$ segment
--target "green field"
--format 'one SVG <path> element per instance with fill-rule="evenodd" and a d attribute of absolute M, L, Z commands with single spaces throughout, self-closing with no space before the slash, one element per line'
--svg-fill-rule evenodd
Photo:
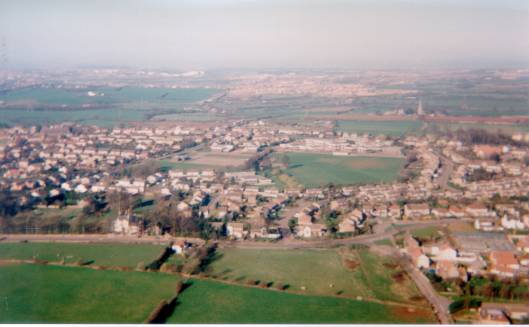
<path fill-rule="evenodd" d="M 189 115 L 183 110 L 185 105 L 206 99 L 220 90 L 199 88 L 179 89 L 127 87 L 124 88 L 101 88 L 70 90 L 54 88 L 28 88 L 15 90 L 0 94 L 0 101 L 4 102 L 5 108 L 0 108 L 0 121 L 10 124 L 18 124 L 27 125 L 34 124 L 57 123 L 66 121 L 103 126 L 110 126 L 133 121 L 144 121 L 157 114 Z M 105 95 L 91 97 L 87 95 L 87 91 L 93 91 Z M 93 107 L 88 109 L 83 107 L 85 104 Z"/>
<path fill-rule="evenodd" d="M 210 266 L 212 270 L 211 274 L 215 274 L 219 278 L 241 283 L 250 280 L 256 280 L 290 285 L 289 290 L 316 295 L 340 295 L 352 298 L 360 297 L 404 302 L 409 300 L 410 296 L 417 295 L 417 291 L 412 283 L 402 283 L 398 289 L 391 286 L 394 282 L 390 275 L 395 272 L 383 265 L 392 261 L 387 258 L 380 257 L 366 250 L 341 253 L 337 250 L 269 250 L 237 249 L 233 248 L 221 250 L 221 257 Z M 358 264 L 355 269 L 346 268 L 345 259 L 350 260 Z"/>
<path fill-rule="evenodd" d="M 178 277 L 157 273 L 103 271 L 81 268 L 39 265 L 5 265 L 0 267 L 0 323 L 141 323 L 162 299 L 170 299 L 173 295 L 175 283 Z M 181 294 L 174 312 L 167 322 L 172 323 L 333 323 L 400 323 L 433 322 L 431 312 L 419 310 L 413 313 L 407 312 L 405 308 L 392 306 L 371 302 L 329 297 L 299 295 L 276 291 L 245 287 L 204 280 L 192 280 L 190 286 Z"/>
<path fill-rule="evenodd" d="M 409 313 L 400 308 L 396 309 L 390 306 L 372 302 L 329 297 L 291 294 L 274 291 L 223 284 L 216 282 L 199 280 L 194 282 L 179 298 L 180 302 L 177 306 L 173 315 L 169 318 L 168 323 L 325 323 L 416 323 L 434 322 L 433 318 L 428 311 Z"/>
<path fill-rule="evenodd" d="M 101 271 L 83 268 L 36 265 L 5 265 L 0 267 L 0 323 L 141 323 L 162 299 L 168 299 L 173 295 L 177 277 L 169 275 L 137 272 Z"/>
<path fill-rule="evenodd" d="M 419 294 L 410 280 L 397 283 L 391 277 L 395 270 L 385 264 L 392 261 L 363 250 L 334 249 L 330 250 L 276 250 L 224 249 L 210 267 L 208 274 L 226 282 L 211 280 L 192 280 L 190 285 L 179 298 L 178 304 L 168 323 L 346 323 L 433 322 L 433 316 L 429 310 L 416 308 L 412 314 L 405 307 L 369 301 L 374 299 L 413 304 L 420 306 L 424 303 L 410 298 Z M 177 276 L 158 273 L 128 271 L 96 270 L 85 267 L 58 266 L 35 264 L 0 264 L 0 322 L 95 323 L 141 323 L 159 302 L 172 297 Z M 61 257 L 70 256 L 67 261 L 73 261 L 79 258 L 95 260 L 94 264 L 135 266 L 138 261 L 148 262 L 158 255 L 162 247 L 142 245 L 5 243 L 0 245 L 0 259 L 20 259 L 31 258 L 35 255 L 44 260 L 59 261 Z M 269 290 L 245 286 L 248 279 L 272 282 Z M 286 291 L 275 291 L 277 284 L 290 285 Z M 346 259 L 356 262 L 356 268 L 346 267 Z M 169 262 L 180 263 L 181 259 L 173 256 Z"/>
<path fill-rule="evenodd" d="M 501 125 L 481 124 L 463 123 L 459 124 L 449 123 L 430 123 L 429 129 L 433 129 L 438 128 L 441 130 L 450 130 L 454 131 L 460 129 L 484 129 L 488 131 L 493 132 L 499 131 L 505 133 L 510 133 L 508 134 L 520 132 L 526 133 L 529 132 L 529 125 Z"/>
<path fill-rule="evenodd" d="M 350 133 L 365 134 L 367 133 L 375 135 L 382 134 L 392 136 L 401 136 L 410 133 L 418 133 L 422 126 L 422 122 L 418 121 L 361 121 L 339 120 L 337 123 L 337 130 Z"/>
<path fill-rule="evenodd" d="M 306 187 L 319 187 L 332 183 L 336 185 L 341 185 L 371 183 L 379 183 L 390 182 L 396 179 L 405 159 L 397 158 L 367 157 L 351 157 L 335 156 L 328 154 L 298 153 L 286 153 L 290 159 L 289 167 L 285 170 L 287 174 L 291 175 L 302 184 Z M 275 154 L 279 158 L 283 154 Z"/>
<path fill-rule="evenodd" d="M 139 262 L 149 263 L 153 260 L 161 253 L 163 246 L 159 245 L 141 244 L 90 244 L 68 243 L 0 243 L 0 259 L 31 259 L 35 257 L 42 260 L 58 262 L 64 258 L 65 263 L 73 263 L 79 260 L 88 261 L 93 260 L 95 265 L 110 266 L 119 266 L 136 267 Z"/>

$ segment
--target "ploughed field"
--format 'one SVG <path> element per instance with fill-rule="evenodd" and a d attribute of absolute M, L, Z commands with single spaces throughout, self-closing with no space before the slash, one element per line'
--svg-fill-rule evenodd
<path fill-rule="evenodd" d="M 396 158 L 349 156 L 334 156 L 330 154 L 306 153 L 287 153 L 289 160 L 289 166 L 283 171 L 292 176 L 301 184 L 306 187 L 317 187 L 324 186 L 330 183 L 337 185 L 342 185 L 391 182 L 397 178 L 405 160 L 401 158 Z M 276 157 L 279 158 L 285 154 L 277 154 Z"/>
<path fill-rule="evenodd" d="M 318 250 L 262 250 L 229 248 L 220 250 L 204 273 L 189 280 L 189 285 L 178 298 L 177 305 L 167 319 L 169 323 L 398 323 L 433 322 L 434 317 L 408 277 L 399 274 L 400 269 L 391 259 L 379 256 L 367 250 L 338 249 Z M 143 272 L 131 270 L 139 263 L 149 263 L 161 254 L 162 246 L 141 244 L 117 244 L 18 243 L 0 245 L 0 322 L 93 323 L 142 323 L 160 302 L 174 297 L 176 283 L 183 278 L 177 273 Z M 51 263 L 18 263 L 8 259 L 30 259 L 34 257 Z M 83 266 L 67 265 L 79 259 L 94 261 Z M 179 264 L 186 259 L 174 256 L 168 261 Z M 65 254 L 69 258 L 64 266 L 59 263 Z M 117 270 L 121 265 L 130 268 Z"/>

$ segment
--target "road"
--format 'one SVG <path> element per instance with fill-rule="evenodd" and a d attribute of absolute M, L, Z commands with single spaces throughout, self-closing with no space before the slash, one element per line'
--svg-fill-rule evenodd
<path fill-rule="evenodd" d="M 437 293 L 428 279 L 424 274 L 420 271 L 406 258 L 401 254 L 401 253 L 395 254 L 400 256 L 402 265 L 408 274 L 414 281 L 418 288 L 425 297 L 432 305 L 435 313 L 442 324 L 452 324 L 454 323 L 449 312 L 448 307 L 451 301 L 446 298 L 441 296 Z"/>
<path fill-rule="evenodd" d="M 389 220 L 383 221 L 379 224 L 375 226 L 373 234 L 366 234 L 344 239 L 320 240 L 302 240 L 291 238 L 286 238 L 274 243 L 254 241 L 218 241 L 219 245 L 227 247 L 271 249 L 318 248 L 330 248 L 342 245 L 363 244 L 368 244 L 385 239 L 391 238 L 394 234 L 400 231 L 406 231 L 429 226 L 442 226 L 454 221 L 453 219 L 439 219 L 430 221 L 418 222 L 405 222 L 393 223 Z M 136 243 L 151 244 L 166 244 L 171 241 L 182 240 L 184 239 L 191 242 L 201 244 L 205 243 L 202 239 L 194 238 L 184 238 L 153 236 L 127 236 L 111 234 L 4 234 L 0 234 L 0 242 L 19 242 L 23 241 L 36 242 L 58 242 L 81 243 L 127 243 L 132 244 Z"/>
<path fill-rule="evenodd" d="M 440 159 L 442 163 L 442 170 L 441 174 L 437 179 L 438 184 L 444 189 L 451 188 L 448 184 L 449 179 L 452 174 L 454 166 L 454 163 L 448 158 L 441 153 L 436 150 L 433 150 L 434 154 L 437 155 Z"/>
<path fill-rule="evenodd" d="M 404 222 L 394 223 L 390 220 L 383 220 L 375 226 L 373 234 L 367 234 L 345 239 L 313 241 L 307 241 L 287 238 L 275 243 L 248 241 L 218 241 L 220 247 L 228 247 L 262 249 L 288 249 L 311 248 L 330 248 L 344 245 L 361 244 L 370 244 L 380 240 L 389 239 L 394 243 L 393 235 L 400 231 L 407 231 L 428 226 L 441 226 L 453 221 L 452 219 L 441 219 L 423 222 Z M 65 234 L 11 234 L 7 235 L 0 235 L 0 242 L 19 242 L 23 241 L 36 242 L 57 242 L 80 243 L 124 243 L 161 244 L 165 245 L 172 241 L 178 240 L 180 238 L 168 237 L 144 236 L 143 237 L 125 236 L 110 234 L 103 235 L 99 234 L 85 234 L 81 235 Z M 449 300 L 437 294 L 427 277 L 414 266 L 395 246 L 390 250 L 392 254 L 401 259 L 403 267 L 414 281 L 421 292 L 431 304 L 440 322 L 444 324 L 453 323 L 448 308 Z M 202 239 L 185 238 L 189 241 L 200 244 L 204 243 Z"/>

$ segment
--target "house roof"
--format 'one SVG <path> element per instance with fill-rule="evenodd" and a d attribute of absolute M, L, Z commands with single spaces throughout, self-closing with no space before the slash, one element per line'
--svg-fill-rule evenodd
<path fill-rule="evenodd" d="M 490 254 L 491 261 L 496 265 L 500 266 L 517 265 L 518 261 L 515 257 L 513 253 L 509 251 L 492 251 Z"/>

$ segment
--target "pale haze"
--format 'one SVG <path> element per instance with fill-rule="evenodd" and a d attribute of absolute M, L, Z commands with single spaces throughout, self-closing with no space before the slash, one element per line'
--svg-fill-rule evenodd
<path fill-rule="evenodd" d="M 474 68 L 527 66 L 529 62 L 529 1 L 522 0 L 502 1 L 311 1 L 236 1 L 232 0 L 206 1 L 84 1 L 0 0 L 0 38 L 8 68 L 43 68 L 97 66 L 120 66 L 185 69 L 244 68 L 381 68 L 465 67 Z"/>

